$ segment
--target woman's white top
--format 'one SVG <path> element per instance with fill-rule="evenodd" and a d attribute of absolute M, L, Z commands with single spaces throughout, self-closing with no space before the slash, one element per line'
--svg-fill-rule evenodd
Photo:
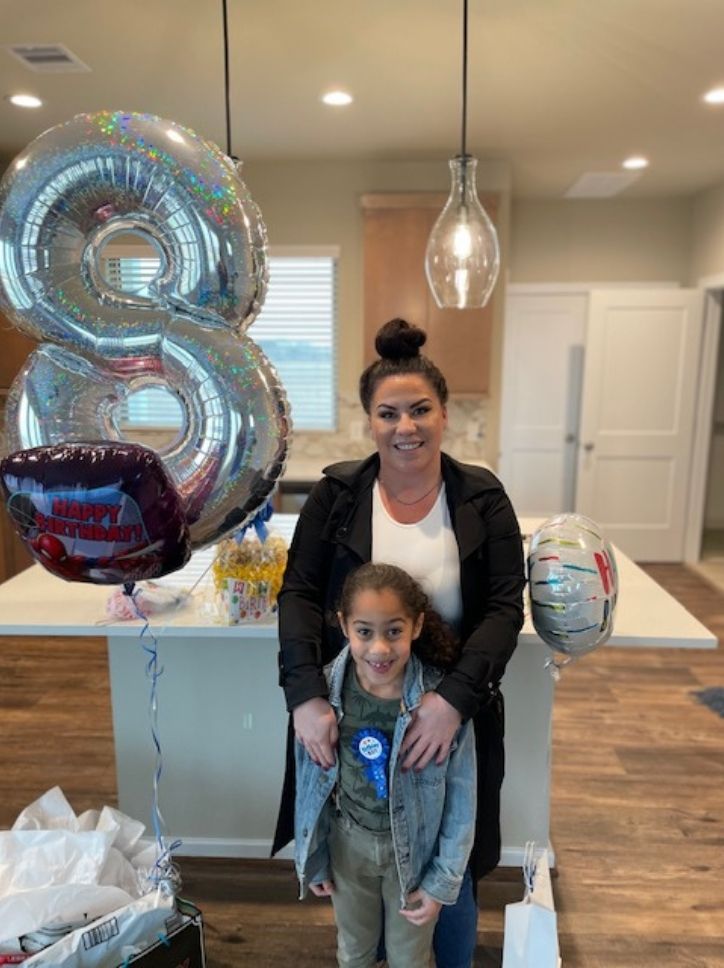
<path fill-rule="evenodd" d="M 442 485 L 435 504 L 422 520 L 413 524 L 402 524 L 393 519 L 385 507 L 376 480 L 373 491 L 372 518 L 372 561 L 394 564 L 406 571 L 419 582 L 429 597 L 433 607 L 453 629 L 458 629 L 462 618 L 462 601 L 460 585 L 460 568 L 458 547 L 451 522 L 444 484 Z"/>

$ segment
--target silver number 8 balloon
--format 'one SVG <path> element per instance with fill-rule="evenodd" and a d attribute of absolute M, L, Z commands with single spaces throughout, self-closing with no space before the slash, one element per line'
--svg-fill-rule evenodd
<path fill-rule="evenodd" d="M 79 116 L 42 134 L 11 164 L 0 186 L 0 305 L 17 328 L 44 343 L 31 355 L 10 391 L 6 413 L 6 451 L 77 442 L 123 440 L 118 424 L 122 404 L 133 391 L 156 384 L 177 394 L 184 416 L 179 438 L 159 453 L 180 495 L 193 548 L 204 547 L 247 521 L 265 501 L 285 465 L 291 425 L 285 393 L 270 362 L 245 332 L 261 308 L 267 283 L 265 226 L 233 162 L 214 145 L 174 122 L 135 113 L 104 112 Z M 159 268 L 145 295 L 126 294 L 108 283 L 102 260 L 107 244 L 127 233 L 139 235 L 158 253 Z"/>

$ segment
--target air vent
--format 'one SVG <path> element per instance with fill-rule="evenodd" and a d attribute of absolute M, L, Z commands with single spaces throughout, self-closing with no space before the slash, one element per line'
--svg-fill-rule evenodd
<path fill-rule="evenodd" d="M 29 69 L 35 72 L 51 73 L 68 72 L 87 72 L 92 70 L 62 44 L 48 44 L 44 45 L 15 45 L 5 48 Z"/>
<path fill-rule="evenodd" d="M 571 187 L 565 192 L 564 197 L 569 198 L 607 198 L 617 195 L 641 177 L 642 171 L 634 172 L 590 172 L 582 174 Z"/>

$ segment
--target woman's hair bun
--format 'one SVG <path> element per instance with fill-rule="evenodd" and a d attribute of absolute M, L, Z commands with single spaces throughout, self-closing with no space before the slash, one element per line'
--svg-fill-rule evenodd
<path fill-rule="evenodd" d="M 427 337 L 426 333 L 421 329 L 400 318 L 395 318 L 386 323 L 378 330 L 375 341 L 375 348 L 380 358 L 394 361 L 413 358 L 419 356 L 419 351 L 426 341 Z"/>

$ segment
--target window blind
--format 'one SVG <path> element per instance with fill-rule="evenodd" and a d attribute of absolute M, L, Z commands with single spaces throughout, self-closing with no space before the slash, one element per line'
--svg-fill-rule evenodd
<path fill-rule="evenodd" d="M 159 264 L 159 259 L 154 257 L 122 257 L 105 259 L 105 278 L 110 286 L 123 292 L 147 297 L 149 296 L 148 285 L 154 278 L 158 270 Z"/>
<path fill-rule="evenodd" d="M 291 405 L 294 428 L 304 430 L 333 430 L 336 423 L 336 393 L 337 373 L 335 332 L 337 309 L 336 286 L 336 257 L 332 255 L 269 256 L 269 286 L 263 309 L 248 331 L 276 368 Z M 121 428 L 167 428 L 180 426 L 181 408 L 175 395 L 161 388 L 147 388 L 131 395 L 122 408 Z M 106 278 L 110 284 L 121 291 L 147 295 L 147 286 L 158 270 L 158 258 L 114 257 L 106 260 Z"/>
<path fill-rule="evenodd" d="M 336 294 L 336 260 L 330 256 L 292 256 L 276 257 L 269 258 L 270 281 L 264 307 L 249 332 L 277 369 L 291 404 L 293 426 L 301 430 L 333 430 L 336 423 L 336 367 L 335 344 Z"/>

